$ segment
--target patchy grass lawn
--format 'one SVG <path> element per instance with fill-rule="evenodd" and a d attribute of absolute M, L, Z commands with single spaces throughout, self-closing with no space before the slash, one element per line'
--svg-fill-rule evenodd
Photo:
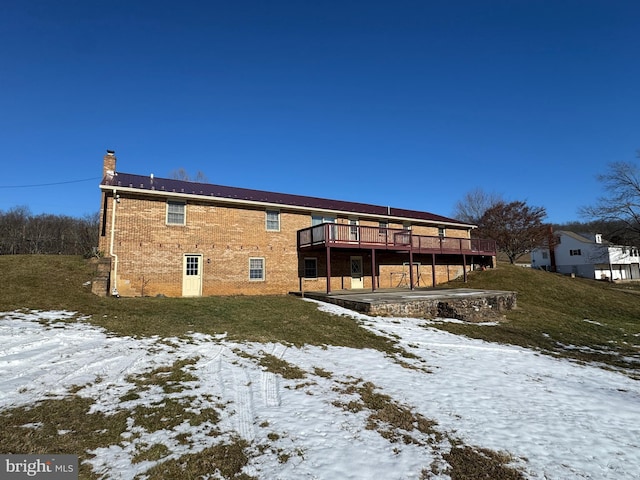
<path fill-rule="evenodd" d="M 87 321 L 116 335 L 136 337 L 187 338 L 192 332 L 224 336 L 234 342 L 278 343 L 297 346 L 309 345 L 375 349 L 390 355 L 407 355 L 390 339 L 373 334 L 348 317 L 338 317 L 319 311 L 315 305 L 292 296 L 177 298 L 100 298 L 92 295 L 88 284 L 96 267 L 79 257 L 55 256 L 0 256 L 0 311 L 32 309 L 76 311 Z M 505 323 L 489 327 L 472 324 L 440 323 L 432 326 L 457 334 L 505 344 L 513 344 L 580 361 L 598 363 L 640 378 L 640 286 L 609 284 L 501 264 L 497 269 L 471 273 L 468 283 L 452 282 L 449 286 L 517 291 L 519 308 L 507 314 Z M 0 440 L 4 453 L 80 453 L 87 458 L 95 448 L 121 443 L 129 421 L 149 432 L 175 429 L 179 424 L 210 425 L 208 435 L 218 436 L 217 424 L 225 405 L 217 405 L 194 412 L 186 396 L 176 397 L 194 377 L 189 372 L 193 358 L 128 379 L 133 388 L 120 400 L 124 403 L 138 399 L 151 388 L 160 388 L 167 399 L 114 414 L 91 413 L 92 400 L 71 394 L 68 398 L 43 400 L 35 405 L 0 411 Z M 373 384 L 355 381 L 338 387 L 354 399 L 334 406 L 349 412 L 367 412 L 368 427 L 393 443 L 412 442 L 439 443 L 445 435 L 434 422 L 417 414 L 376 389 Z M 213 447 L 166 462 L 145 472 L 148 478 L 196 478 L 216 470 L 225 478 L 251 478 L 241 473 L 248 460 L 248 443 L 241 438 L 228 438 Z M 451 437 L 452 449 L 441 454 L 449 466 L 435 466 L 421 473 L 424 479 L 443 473 L 457 479 L 493 478 L 500 479 L 522 478 L 521 474 L 509 466 L 509 454 L 458 444 Z M 325 371 L 306 372 L 269 353 L 249 360 L 285 379 L 304 379 L 311 374 L 325 378 L 331 375 Z M 155 461 L 167 456 L 166 445 L 151 443 L 138 449 L 136 462 Z M 81 478 L 104 478 L 81 464 Z M 284 463 L 292 454 L 286 452 L 279 456 Z"/>
<path fill-rule="evenodd" d="M 640 283 L 616 284 L 567 276 L 506 264 L 499 264 L 497 269 L 475 272 L 470 275 L 466 284 L 459 281 L 451 282 L 449 286 L 516 291 L 518 308 L 506 314 L 506 322 L 490 328 L 469 324 L 444 323 L 435 326 L 450 332 L 494 342 L 518 345 L 581 361 L 602 363 L 612 367 L 640 371 Z"/>
<path fill-rule="evenodd" d="M 226 334 L 228 339 L 237 341 L 278 342 L 299 346 L 306 345 L 332 345 L 356 348 L 372 348 L 387 352 L 395 352 L 394 344 L 360 327 L 353 319 L 335 316 L 319 311 L 314 304 L 289 295 L 273 296 L 230 296 L 191 298 L 103 298 L 93 295 L 88 284 L 94 273 L 96 267 L 80 257 L 67 256 L 22 255 L 18 256 L 0 256 L 0 311 L 23 309 L 48 310 L 68 310 L 91 316 L 88 321 L 119 335 L 138 337 L 148 336 L 181 337 L 193 332 L 215 335 Z"/>
<path fill-rule="evenodd" d="M 350 318 L 333 316 L 320 311 L 313 304 L 292 296 L 245 296 L 190 298 L 102 298 L 92 295 L 88 284 L 95 271 L 95 266 L 81 257 L 65 256 L 23 255 L 19 256 L 0 256 L 0 310 L 7 311 L 24 308 L 45 310 L 66 309 L 92 316 L 88 321 L 119 335 L 142 336 L 182 337 L 191 332 L 210 334 L 226 334 L 228 339 L 238 341 L 277 342 L 294 345 L 331 345 L 358 348 L 372 348 L 389 353 L 398 351 L 392 341 L 372 334 Z M 518 345 L 585 362 L 597 362 L 616 368 L 640 370 L 640 284 L 615 284 L 566 276 L 500 263 L 497 268 L 470 273 L 467 284 L 456 279 L 448 286 L 517 291 L 518 309 L 507 313 L 505 322 L 491 328 L 470 324 L 443 323 L 435 326 L 453 333 L 494 342 Z"/>

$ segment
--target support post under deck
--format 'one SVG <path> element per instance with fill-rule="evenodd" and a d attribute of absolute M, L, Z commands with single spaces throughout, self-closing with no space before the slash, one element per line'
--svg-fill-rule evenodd
<path fill-rule="evenodd" d="M 463 252 L 462 258 L 463 256 L 463 273 L 464 283 L 467 283 L 467 267 L 466 260 L 466 256 Z"/>
<path fill-rule="evenodd" d="M 372 291 L 376 291 L 376 272 L 375 253 L 375 249 L 371 249 L 371 269 L 372 287 Z"/>
<path fill-rule="evenodd" d="M 410 289 L 414 291 L 414 285 L 413 264 L 413 247 L 412 243 L 413 241 L 411 231 L 409 234 L 409 268 L 410 270 L 409 274 L 410 282 Z"/>
<path fill-rule="evenodd" d="M 327 294 L 330 294 L 331 290 L 331 263 L 330 248 L 328 245 L 326 248 L 326 262 L 327 282 L 327 286 L 326 290 Z"/>
<path fill-rule="evenodd" d="M 436 285 L 436 268 L 435 253 L 433 253 L 432 256 L 432 287 L 436 288 L 435 287 Z"/>

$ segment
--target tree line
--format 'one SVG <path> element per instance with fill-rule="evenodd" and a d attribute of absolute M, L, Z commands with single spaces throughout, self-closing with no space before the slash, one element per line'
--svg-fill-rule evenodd
<path fill-rule="evenodd" d="M 98 244 L 99 226 L 99 217 L 98 213 L 78 218 L 61 215 L 45 214 L 33 215 L 27 206 L 20 206 L 4 211 L 0 210 L 0 254 L 4 255 L 27 254 L 57 254 L 90 256 L 96 254 L 95 250 Z"/>

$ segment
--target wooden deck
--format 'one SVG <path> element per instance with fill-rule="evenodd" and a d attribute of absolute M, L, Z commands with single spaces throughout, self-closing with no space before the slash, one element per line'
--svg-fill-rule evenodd
<path fill-rule="evenodd" d="M 433 236 L 416 235 L 409 230 L 341 224 L 324 223 L 298 231 L 298 250 L 314 248 L 328 247 L 401 251 L 411 251 L 415 253 L 479 255 L 490 256 L 496 256 L 496 245 L 493 240 L 481 239 L 456 238 Z"/>

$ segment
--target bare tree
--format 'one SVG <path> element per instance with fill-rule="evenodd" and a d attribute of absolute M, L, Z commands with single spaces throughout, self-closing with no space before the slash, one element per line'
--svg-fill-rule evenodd
<path fill-rule="evenodd" d="M 29 208 L 25 206 L 19 206 L 11 209 L 6 212 L 0 212 L 0 246 L 0 254 L 16 254 L 27 253 L 23 239 L 24 239 L 26 226 L 28 220 L 31 215 Z"/>
<path fill-rule="evenodd" d="M 208 183 L 209 181 L 206 175 L 201 171 L 197 171 L 196 176 L 192 178 L 185 169 L 181 167 L 178 169 L 171 172 L 171 178 L 178 180 L 189 181 L 189 182 Z"/>
<path fill-rule="evenodd" d="M 479 220 L 478 236 L 495 240 L 498 250 L 506 254 L 511 263 L 515 263 L 517 259 L 534 248 L 544 243 L 547 238 L 548 226 L 542 223 L 546 215 L 545 207 L 532 207 L 521 200 L 508 203 L 501 202 L 489 208 Z"/>
<path fill-rule="evenodd" d="M 0 254 L 53 254 L 90 255 L 98 245 L 99 225 L 99 214 L 97 213 L 80 218 L 47 214 L 31 215 L 27 207 L 16 207 L 6 212 L 0 211 Z"/>
<path fill-rule="evenodd" d="M 99 240 L 100 212 L 97 211 L 91 214 L 86 214 L 79 222 L 77 230 L 79 250 L 83 252 L 84 255 L 92 255 L 97 248 Z"/>
<path fill-rule="evenodd" d="M 467 193 L 461 200 L 456 203 L 452 216 L 457 219 L 472 224 L 477 225 L 486 211 L 497 204 L 504 202 L 502 196 L 496 193 L 488 193 L 479 187 Z"/>
<path fill-rule="evenodd" d="M 582 207 L 579 211 L 580 215 L 586 218 L 622 225 L 627 234 L 634 233 L 630 236 L 636 238 L 640 235 L 640 169 L 637 164 L 629 162 L 613 162 L 608 165 L 609 171 L 596 177 L 602 183 L 606 195 L 598 199 L 595 205 Z"/>
<path fill-rule="evenodd" d="M 578 233 L 600 233 L 610 242 L 617 245 L 623 245 L 636 246 L 640 247 L 640 232 L 636 232 L 629 229 L 626 223 L 619 220 L 610 221 L 597 219 L 589 222 L 571 222 L 563 224 L 558 224 L 554 225 L 554 230 L 566 230 Z"/>

